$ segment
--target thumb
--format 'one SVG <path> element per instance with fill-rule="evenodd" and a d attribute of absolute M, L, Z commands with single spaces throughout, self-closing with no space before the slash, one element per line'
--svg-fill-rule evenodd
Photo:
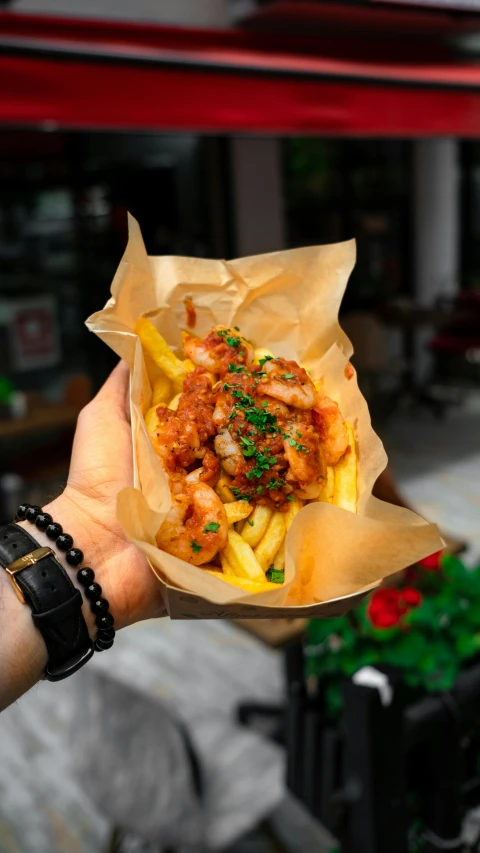
<path fill-rule="evenodd" d="M 129 388 L 130 370 L 128 364 L 121 359 L 92 401 L 92 403 L 108 408 L 110 412 L 114 415 L 130 422 Z"/>

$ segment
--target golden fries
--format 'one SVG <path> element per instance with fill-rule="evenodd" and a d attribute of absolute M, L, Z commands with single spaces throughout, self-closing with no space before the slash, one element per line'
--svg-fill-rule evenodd
<path fill-rule="evenodd" d="M 355 438 L 352 425 L 347 423 L 349 438 L 350 449 L 339 461 L 335 467 L 334 471 L 335 475 L 334 498 L 333 503 L 342 508 L 356 513 L 357 503 L 357 456 Z"/>
<path fill-rule="evenodd" d="M 224 504 L 230 503 L 236 501 L 233 493 L 229 487 L 229 483 L 231 482 L 231 478 L 226 474 L 222 471 L 220 475 L 219 479 L 215 488 L 216 493 L 220 498 Z"/>
<path fill-rule="evenodd" d="M 161 375 L 155 380 L 152 393 L 152 407 L 167 403 L 172 397 L 172 384 L 166 375 Z"/>
<path fill-rule="evenodd" d="M 295 500 L 289 502 L 288 510 L 285 514 L 285 521 L 286 531 L 288 531 L 292 523 L 294 518 L 303 506 L 304 501 L 295 497 Z"/>
<path fill-rule="evenodd" d="M 236 576 L 258 581 L 265 581 L 265 574 L 256 556 L 251 548 L 239 534 L 229 529 L 227 546 L 224 550 L 225 557 L 234 570 Z"/>
<path fill-rule="evenodd" d="M 177 411 L 180 399 L 182 395 L 180 391 L 170 402 L 169 401 L 168 408 L 174 411 Z"/>
<path fill-rule="evenodd" d="M 242 533 L 243 539 L 254 549 L 259 543 L 264 535 L 273 514 L 272 510 L 265 506 L 257 505 L 249 519 L 250 524 L 245 524 Z"/>
<path fill-rule="evenodd" d="M 275 570 L 280 571 L 284 571 L 285 563 L 285 539 L 284 539 L 277 552 L 274 558 L 273 562 L 273 566 Z"/>
<path fill-rule="evenodd" d="M 335 475 L 335 470 L 332 466 L 327 466 L 326 471 L 326 476 L 322 484 L 322 488 L 319 496 L 317 499 L 319 502 L 334 503 Z"/>
<path fill-rule="evenodd" d="M 174 389 L 181 392 L 183 388 L 183 383 L 186 376 L 189 371 L 185 365 L 173 352 L 162 336 L 151 322 L 145 318 L 140 318 L 137 322 L 135 328 L 135 333 L 139 336 L 144 349 L 156 364 L 174 384 Z"/>
<path fill-rule="evenodd" d="M 149 435 L 155 438 L 157 427 L 157 422 L 158 420 L 156 410 L 156 406 L 152 406 L 148 411 L 145 416 L 145 421 Z"/>
<path fill-rule="evenodd" d="M 263 570 L 266 571 L 272 563 L 275 555 L 280 547 L 286 535 L 285 514 L 278 511 L 274 511 L 264 535 L 254 552 L 255 556 Z"/>
<path fill-rule="evenodd" d="M 225 509 L 227 517 L 228 523 L 230 526 L 237 522 L 241 521 L 246 518 L 253 511 L 249 501 L 239 500 L 238 501 L 230 502 L 225 504 Z"/>
<path fill-rule="evenodd" d="M 265 579 L 261 582 L 257 582 L 244 577 L 229 575 L 216 570 L 207 569 L 207 572 L 213 576 L 230 583 L 235 586 L 239 587 L 249 593 L 257 593 L 269 590 L 278 589 L 279 585 L 274 583 L 269 582 Z"/>
<path fill-rule="evenodd" d="M 220 554 L 220 559 L 223 572 L 224 575 L 235 576 L 235 572 L 234 570 L 228 561 L 223 551 Z"/>

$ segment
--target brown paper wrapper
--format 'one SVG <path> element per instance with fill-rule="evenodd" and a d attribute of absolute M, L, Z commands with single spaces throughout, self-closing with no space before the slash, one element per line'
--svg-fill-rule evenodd
<path fill-rule="evenodd" d="M 137 221 L 129 216 L 129 242 L 111 287 L 111 297 L 103 310 L 91 316 L 86 325 L 101 338 L 131 367 L 131 410 L 134 453 L 134 486 L 118 494 L 117 515 L 125 534 L 145 554 L 162 587 L 165 603 L 172 619 L 211 618 L 273 618 L 343 615 L 383 578 L 443 547 L 437 528 L 410 511 L 378 501 L 371 494 L 373 484 L 387 462 L 382 443 L 371 427 L 367 405 L 358 388 L 356 377 L 346 379 L 345 368 L 353 348 L 338 323 L 339 306 L 355 260 L 355 241 L 279 252 L 227 261 L 174 257 L 148 257 Z M 315 503 L 305 506 L 294 520 L 286 540 L 285 584 L 253 596 L 155 547 L 155 535 L 171 505 L 168 481 L 150 442 L 143 417 L 150 405 L 152 385 L 160 371 L 144 353 L 134 330 L 137 319 L 146 314 L 174 350 L 181 356 L 181 330 L 186 328 L 185 299 L 192 296 L 197 314 L 196 334 L 204 335 L 213 324 L 237 325 L 256 346 L 268 347 L 277 355 L 299 361 L 309 369 L 315 379 L 322 379 L 325 394 L 337 401 L 345 418 L 353 424 L 358 448 L 358 515 L 327 504 Z"/>

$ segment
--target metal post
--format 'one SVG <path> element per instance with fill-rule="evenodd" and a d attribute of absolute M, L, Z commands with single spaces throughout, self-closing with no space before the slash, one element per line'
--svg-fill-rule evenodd
<path fill-rule="evenodd" d="M 348 681 L 344 689 L 344 714 L 345 736 L 344 765 L 346 816 L 344 830 L 342 834 L 342 853 L 407 853 L 407 823 L 405 805 L 405 779 L 403 729 L 403 714 L 404 706 L 395 690 L 390 706 L 383 706 L 376 688 L 361 686 Z"/>

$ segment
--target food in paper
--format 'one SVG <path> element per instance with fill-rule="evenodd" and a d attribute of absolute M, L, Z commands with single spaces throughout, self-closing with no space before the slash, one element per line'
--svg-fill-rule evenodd
<path fill-rule="evenodd" d="M 321 384 L 295 361 L 277 357 L 267 349 L 258 349 L 236 328 L 216 325 L 202 338 L 183 332 L 184 360 L 177 357 L 149 319 L 141 318 L 135 326 L 144 350 L 162 372 L 153 387 L 152 405 L 144 417 L 150 438 L 169 480 L 172 505 L 157 534 L 157 545 L 161 549 L 250 593 L 264 591 L 284 582 L 285 538 L 293 519 L 305 504 L 321 501 L 355 512 L 357 504 L 357 456 L 353 427 L 345 421 L 336 402 L 323 394 Z"/>

